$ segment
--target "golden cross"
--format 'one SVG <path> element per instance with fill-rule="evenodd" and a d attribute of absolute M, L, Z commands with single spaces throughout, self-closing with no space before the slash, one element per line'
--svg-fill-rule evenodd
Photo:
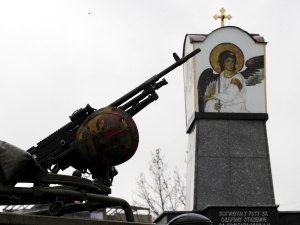
<path fill-rule="evenodd" d="M 226 10 L 223 8 L 220 9 L 221 15 L 219 15 L 215 14 L 214 16 L 215 20 L 220 19 L 221 19 L 221 27 L 224 27 L 224 20 L 226 19 L 230 20 L 232 17 L 230 14 L 226 15 L 224 14 Z"/>

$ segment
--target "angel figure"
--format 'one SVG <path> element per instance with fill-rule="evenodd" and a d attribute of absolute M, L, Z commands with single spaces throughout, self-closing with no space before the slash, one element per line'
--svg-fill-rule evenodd
<path fill-rule="evenodd" d="M 246 69 L 242 71 L 241 70 L 244 64 L 244 56 L 239 47 L 231 43 L 222 43 L 214 48 L 211 52 L 210 57 L 210 63 L 212 67 L 217 73 L 216 75 L 211 68 L 204 70 L 200 76 L 198 84 L 199 112 L 240 112 L 242 113 L 249 112 L 246 107 L 246 98 L 247 86 L 255 85 L 263 80 L 264 55 L 253 57 L 246 61 Z"/>

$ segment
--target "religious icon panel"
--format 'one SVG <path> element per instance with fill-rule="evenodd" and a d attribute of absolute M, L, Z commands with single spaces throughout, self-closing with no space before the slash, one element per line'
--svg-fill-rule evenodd
<path fill-rule="evenodd" d="M 195 58 L 185 65 L 184 73 L 186 108 L 186 120 L 189 121 L 195 112 L 204 113 L 266 113 L 265 63 L 265 49 L 266 43 L 260 35 L 252 35 L 241 29 L 236 27 L 223 27 L 214 31 L 208 35 L 187 35 L 185 42 L 185 55 L 196 47 L 202 50 Z"/>

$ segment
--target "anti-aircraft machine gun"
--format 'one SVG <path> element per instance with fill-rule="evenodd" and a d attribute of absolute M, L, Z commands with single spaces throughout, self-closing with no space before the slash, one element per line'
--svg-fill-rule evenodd
<path fill-rule="evenodd" d="M 133 221 L 133 216 L 131 208 L 125 200 L 108 196 L 111 192 L 110 187 L 114 177 L 117 173 L 115 166 L 125 162 L 133 156 L 138 146 L 139 139 L 138 130 L 132 117 L 152 102 L 158 99 L 156 91 L 168 82 L 162 77 L 198 53 L 201 49 L 197 49 L 180 59 L 176 53 L 172 53 L 176 62 L 158 74 L 153 76 L 149 79 L 106 107 L 96 110 L 89 105 L 74 112 L 70 117 L 70 122 L 38 143 L 26 152 L 4 142 L 0 142 L 0 178 L 0 182 L 4 185 L 0 186 L 0 203 L 5 205 L 40 204 L 45 203 L 50 204 L 49 210 L 42 210 L 34 213 L 41 215 L 62 215 L 66 213 L 87 210 L 91 211 L 103 207 L 119 206 L 124 209 L 127 221 Z M 60 170 L 64 170 L 70 166 L 76 169 L 72 176 L 56 174 Z M 15 183 L 27 182 L 35 184 L 32 188 L 23 188 L 15 187 Z M 90 171 L 93 180 L 82 178 L 82 174 Z M 49 186 L 56 183 L 60 186 Z"/>

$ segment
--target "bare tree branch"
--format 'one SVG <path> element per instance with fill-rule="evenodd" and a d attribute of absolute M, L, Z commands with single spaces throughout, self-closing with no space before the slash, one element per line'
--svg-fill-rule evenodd
<path fill-rule="evenodd" d="M 185 205 L 185 183 L 181 177 L 179 173 L 178 169 L 175 169 L 172 176 L 169 175 L 165 161 L 160 149 L 156 149 L 152 154 L 151 161 L 149 165 L 149 171 L 150 175 L 147 177 L 142 173 L 137 181 L 137 191 L 135 195 L 138 199 L 133 202 L 138 205 L 149 207 L 153 215 L 157 216 L 164 211 L 169 211 L 182 210 Z"/>

